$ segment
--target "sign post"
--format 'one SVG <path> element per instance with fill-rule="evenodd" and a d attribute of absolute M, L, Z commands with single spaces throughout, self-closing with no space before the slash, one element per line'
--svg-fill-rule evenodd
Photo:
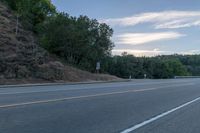
<path fill-rule="evenodd" d="M 144 79 L 148 78 L 147 77 L 147 74 L 144 74 Z"/>
<path fill-rule="evenodd" d="M 96 64 L 96 72 L 99 73 L 100 71 L 100 66 L 101 68 L 99 60 Z"/>

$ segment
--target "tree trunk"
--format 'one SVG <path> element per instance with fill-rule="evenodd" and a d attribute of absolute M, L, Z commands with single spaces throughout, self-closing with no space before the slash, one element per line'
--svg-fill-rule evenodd
<path fill-rule="evenodd" d="M 19 20 L 19 15 L 17 15 L 17 19 L 16 30 L 16 36 L 18 34 L 18 30 Z"/>

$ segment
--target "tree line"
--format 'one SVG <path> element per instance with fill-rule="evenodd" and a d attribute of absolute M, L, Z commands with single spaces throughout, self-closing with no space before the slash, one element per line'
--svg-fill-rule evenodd
<path fill-rule="evenodd" d="M 200 75 L 200 55 L 171 55 L 167 56 L 145 57 L 136 57 L 132 55 L 125 53 L 119 56 L 114 56 L 110 53 L 114 47 L 114 43 L 110 40 L 113 34 L 113 29 L 109 26 L 107 24 L 98 22 L 96 19 L 91 19 L 86 16 L 73 17 L 66 13 L 62 12 L 58 12 L 55 7 L 50 0 L 0 0 L 7 3 L 10 7 L 16 14 L 17 17 L 26 29 L 33 31 L 38 38 L 40 45 L 44 48 L 51 53 L 55 55 L 65 62 L 78 68 L 92 72 L 95 72 L 96 62 L 101 62 L 101 73 L 107 73 L 118 76 L 124 78 L 129 78 L 130 76 L 133 78 L 143 78 L 145 74 L 149 78 L 172 78 L 175 76 Z"/>
<path fill-rule="evenodd" d="M 145 74 L 147 78 L 159 79 L 157 78 L 172 78 L 175 76 L 185 76 L 190 75 L 190 73 L 185 65 L 177 58 L 165 56 L 149 57 L 135 57 L 135 56 L 124 53 L 120 56 L 114 56 L 112 61 L 111 66 L 112 69 L 109 70 L 109 73 L 114 74 L 120 77 L 127 78 L 130 76 L 133 78 L 144 78 L 144 76 Z"/>

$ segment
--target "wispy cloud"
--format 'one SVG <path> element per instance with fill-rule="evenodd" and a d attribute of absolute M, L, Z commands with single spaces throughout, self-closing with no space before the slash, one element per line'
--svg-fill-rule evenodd
<path fill-rule="evenodd" d="M 116 36 L 116 44 L 123 44 L 138 45 L 152 42 L 157 41 L 164 40 L 168 40 L 180 38 L 181 37 L 186 35 L 182 34 L 181 34 L 177 32 L 160 32 L 158 33 L 126 33 L 119 35 Z"/>
<path fill-rule="evenodd" d="M 114 49 L 113 52 L 114 55 L 120 55 L 124 52 L 128 52 L 126 53 L 131 54 L 137 56 L 153 56 L 165 54 L 172 53 L 169 51 L 162 51 L 156 48 L 152 50 L 138 50 L 124 49 Z"/>
<path fill-rule="evenodd" d="M 200 54 L 200 50 L 191 50 L 184 52 L 180 52 L 180 54 L 187 55 L 191 55 Z"/>
<path fill-rule="evenodd" d="M 166 28 L 171 29 L 180 28 L 189 27 L 196 26 L 200 26 L 200 19 L 199 21 L 197 20 L 186 20 L 182 19 L 184 20 L 176 20 L 172 21 L 159 24 L 155 25 L 155 28 L 158 29 L 162 29 Z"/>
<path fill-rule="evenodd" d="M 164 51 L 157 48 L 156 48 L 152 50 L 137 50 L 133 49 L 135 50 L 127 49 L 115 49 L 112 51 L 114 55 L 120 55 L 124 52 L 128 52 L 126 53 L 134 55 L 136 56 L 140 56 L 138 57 L 143 56 L 152 56 L 165 55 L 178 54 L 187 55 L 191 55 L 200 54 L 200 50 L 190 50 L 181 52 L 169 51 Z"/>
<path fill-rule="evenodd" d="M 121 18 L 107 19 L 101 21 L 109 24 L 112 25 L 130 26 L 134 26 L 138 24 L 147 23 L 153 23 L 154 27 L 154 28 L 159 29 L 164 28 L 168 28 L 172 29 L 175 28 L 179 28 L 195 26 L 200 26 L 200 11 L 165 11 L 161 12 L 151 12 L 143 13 L 128 17 Z"/>

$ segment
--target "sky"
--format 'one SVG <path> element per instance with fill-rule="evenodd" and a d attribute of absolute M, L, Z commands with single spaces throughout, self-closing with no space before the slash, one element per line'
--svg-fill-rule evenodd
<path fill-rule="evenodd" d="M 200 54 L 200 0 L 52 0 L 58 11 L 65 12 L 73 16 L 87 15 L 88 17 L 96 19 L 102 23 L 107 23 L 114 30 L 114 34 L 111 40 L 115 43 L 115 47 L 112 52 L 115 55 L 120 55 L 123 51 L 136 56 L 154 56 L 158 55 L 181 54 Z"/>

